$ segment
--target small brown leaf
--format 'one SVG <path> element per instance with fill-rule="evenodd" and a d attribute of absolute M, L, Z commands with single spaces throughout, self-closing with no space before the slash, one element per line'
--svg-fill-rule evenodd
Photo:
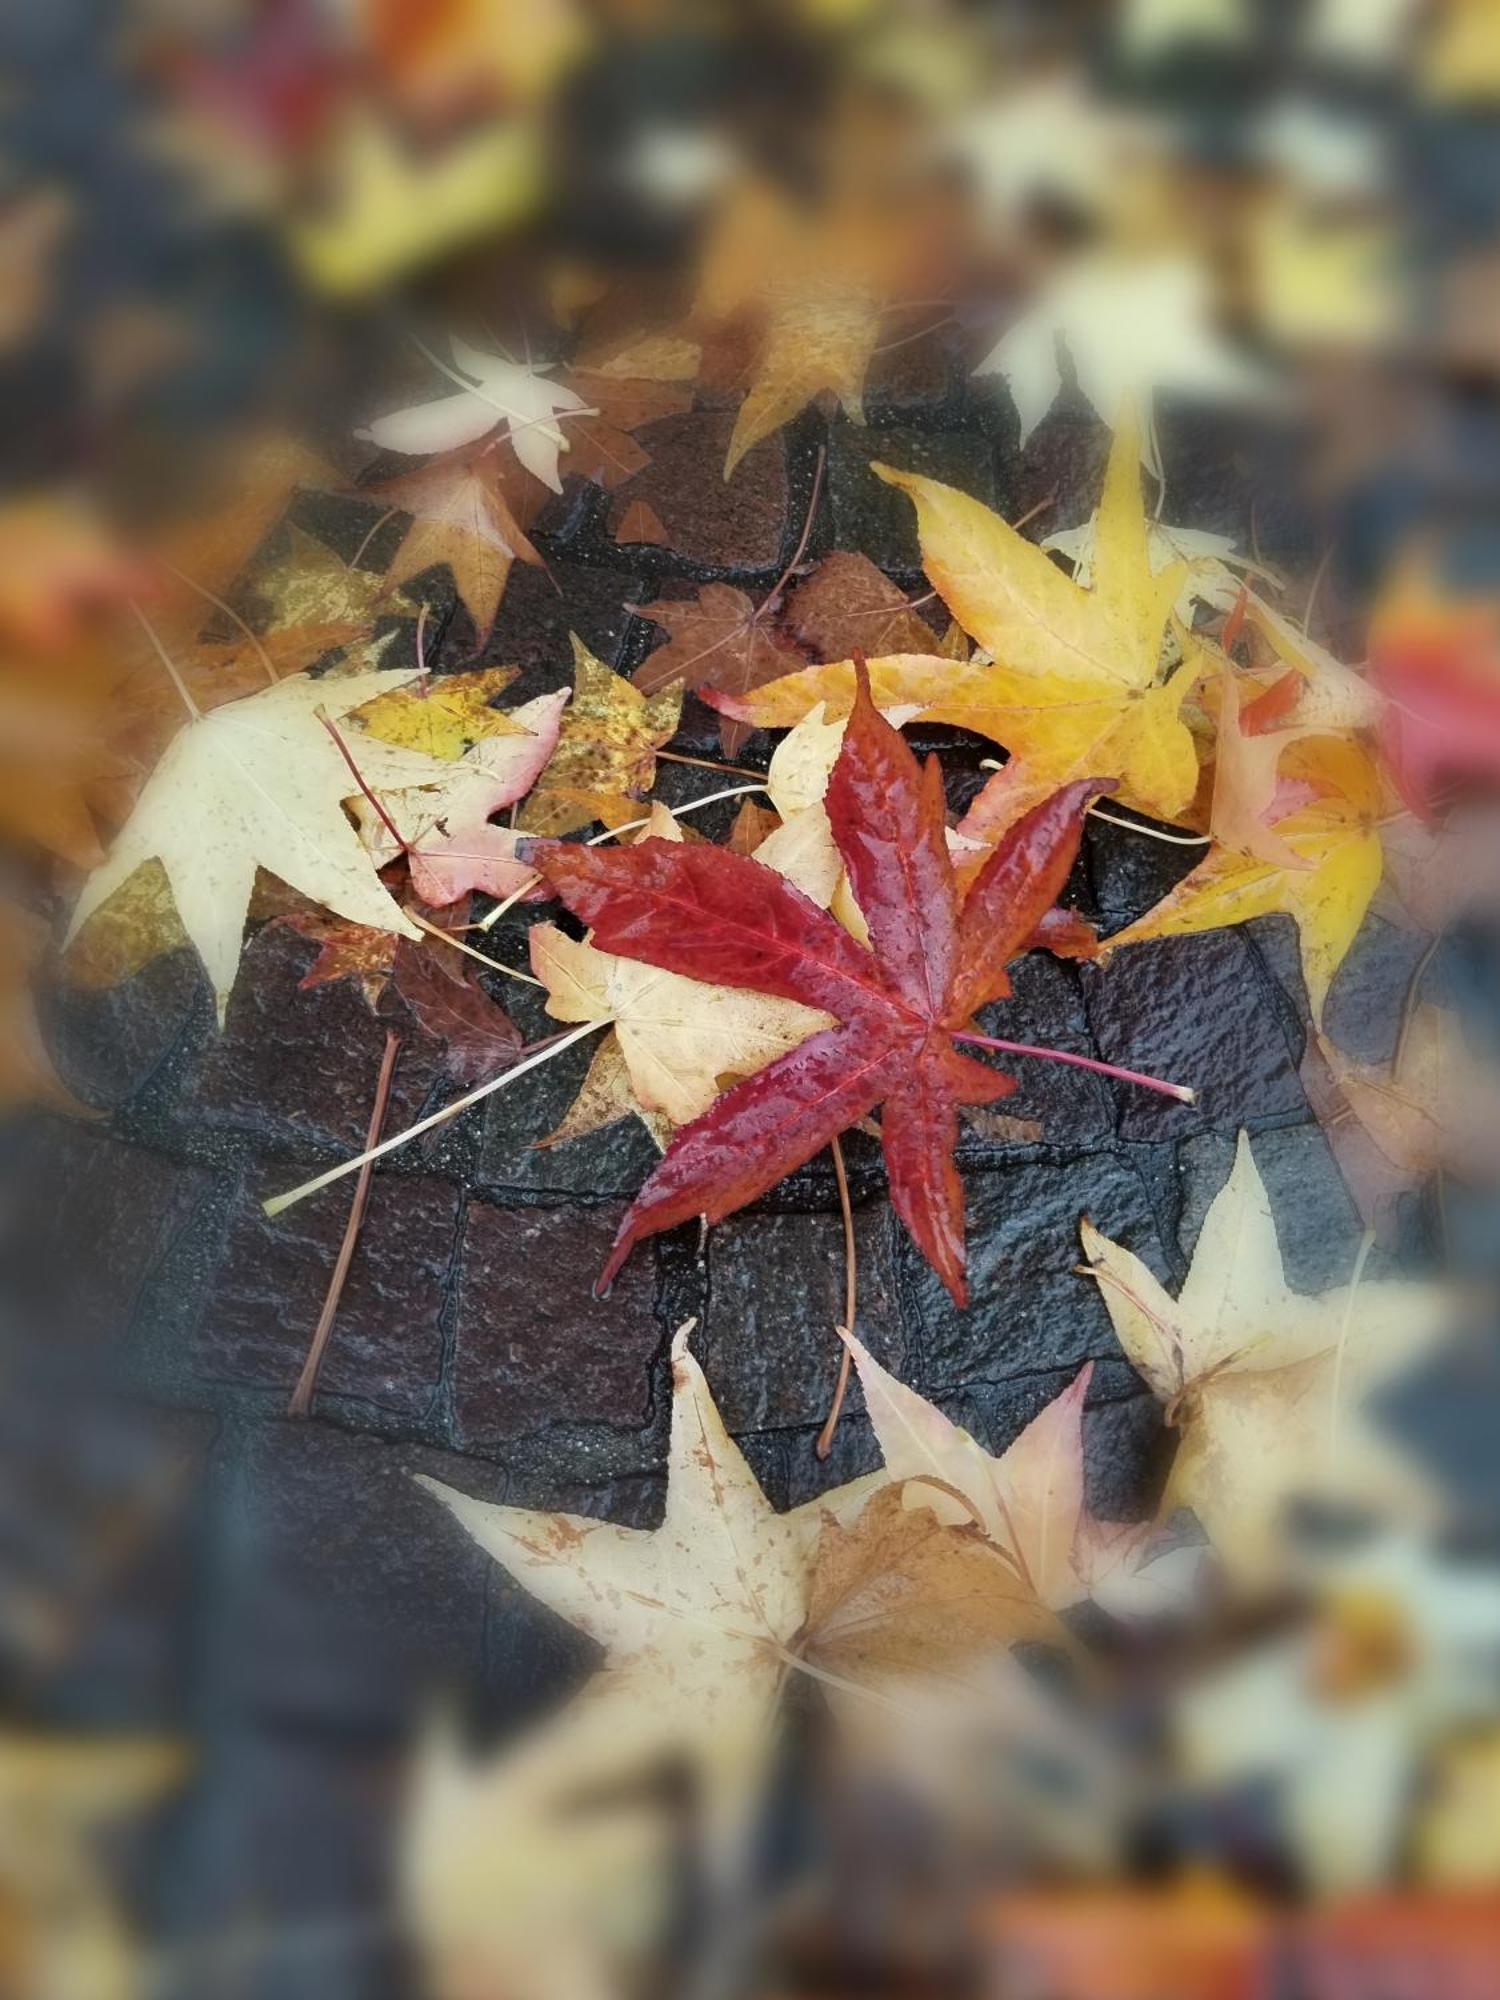
<path fill-rule="evenodd" d="M 785 628 L 813 660 L 845 660 L 858 650 L 870 657 L 900 653 L 930 653 L 935 650 L 933 629 L 909 604 L 907 598 L 864 554 L 841 550 L 829 553 L 790 595 L 782 618 Z"/>
<path fill-rule="evenodd" d="M 395 959 L 395 985 L 425 1032 L 446 1044 L 445 1066 L 452 1078 L 469 1087 L 492 1075 L 519 1051 L 523 1043 L 519 1032 L 504 1010 L 458 967 L 456 959 L 450 968 L 445 946 L 416 946 L 404 940 Z"/>

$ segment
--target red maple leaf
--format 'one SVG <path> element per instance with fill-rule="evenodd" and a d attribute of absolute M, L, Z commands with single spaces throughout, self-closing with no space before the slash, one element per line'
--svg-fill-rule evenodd
<path fill-rule="evenodd" d="M 874 948 L 868 951 L 804 895 L 764 865 L 717 847 L 652 840 L 614 851 L 557 842 L 531 843 L 527 855 L 604 949 L 697 979 L 795 999 L 831 1014 L 837 1023 L 724 1092 L 705 1114 L 681 1130 L 621 1223 L 603 1279 L 607 1284 L 638 1240 L 700 1214 L 715 1221 L 759 1196 L 878 1105 L 891 1198 L 908 1229 L 958 1304 L 965 1303 L 963 1194 L 953 1156 L 959 1106 L 988 1104 L 1012 1092 L 1015 1082 L 957 1047 L 976 1009 L 1011 992 L 1006 963 L 1028 946 L 1053 905 L 1076 855 L 1086 805 L 1109 781 L 1092 779 L 1071 783 L 1033 810 L 998 845 L 962 903 L 946 844 L 941 773 L 935 756 L 922 769 L 899 733 L 873 708 L 864 672 L 826 798 L 829 819 Z"/>

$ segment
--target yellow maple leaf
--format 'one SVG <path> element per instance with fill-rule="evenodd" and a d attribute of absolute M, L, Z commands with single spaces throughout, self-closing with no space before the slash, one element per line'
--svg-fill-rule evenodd
<path fill-rule="evenodd" d="M 525 728 L 504 711 L 491 707 L 494 698 L 517 678 L 518 669 L 501 665 L 429 680 L 425 687 L 400 688 L 376 697 L 349 717 L 366 733 L 392 744 L 416 749 L 436 758 L 458 759 L 479 740 L 508 735 L 526 735 Z"/>
<path fill-rule="evenodd" d="M 1127 416 L 1117 429 L 1097 521 L 1091 588 L 1082 587 L 982 503 L 942 483 L 876 464 L 878 475 L 907 493 L 916 506 L 925 570 L 960 625 L 992 658 L 962 662 L 937 654 L 892 654 L 869 662 L 872 697 L 882 709 L 905 704 L 921 718 L 981 732 L 1011 752 L 1011 765 L 968 833 L 990 843 L 1034 801 L 1080 775 L 1117 778 L 1120 801 L 1166 819 L 1184 812 L 1198 787 L 1198 756 L 1180 707 L 1205 664 L 1201 649 L 1189 644 L 1182 662 L 1162 678 L 1163 641 L 1189 565 L 1179 561 L 1152 572 L 1135 426 Z M 848 661 L 803 670 L 738 697 L 710 697 L 722 711 L 760 727 L 793 726 L 820 700 L 830 721 L 846 716 L 853 700 L 854 670 Z"/>
<path fill-rule="evenodd" d="M 1287 748 L 1281 764 L 1282 776 L 1317 793 L 1275 821 L 1275 832 L 1299 861 L 1296 867 L 1279 866 L 1267 859 L 1217 846 L 1169 895 L 1137 921 L 1108 939 L 1099 952 L 1103 959 L 1122 947 L 1151 939 L 1200 933 L 1284 910 L 1298 925 L 1302 968 L 1314 1020 L 1319 1026 L 1333 977 L 1353 943 L 1382 875 L 1382 851 L 1377 825 L 1383 801 L 1379 775 L 1367 754 L 1355 743 L 1319 737 Z"/>
<path fill-rule="evenodd" d="M 534 124 L 521 118 L 493 122 L 446 146 L 428 160 L 407 151 L 379 115 L 365 111 L 351 116 L 338 136 L 332 167 L 335 194 L 326 210 L 301 216 L 290 228 L 291 248 L 307 280 L 320 290 L 338 298 L 374 292 L 400 274 L 451 251 L 468 239 L 516 221 L 535 204 L 541 184 L 540 148 Z"/>

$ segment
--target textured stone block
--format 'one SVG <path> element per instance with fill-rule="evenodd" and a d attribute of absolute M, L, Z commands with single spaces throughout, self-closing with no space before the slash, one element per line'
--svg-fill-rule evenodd
<path fill-rule="evenodd" d="M 48 1122 L 6 1164 L 0 1208 L 0 1255 L 23 1347 L 32 1343 L 44 1357 L 69 1348 L 102 1348 L 115 1357 L 137 1325 L 151 1288 L 212 1186 L 208 1172 L 112 1139 L 96 1128 Z"/>
<path fill-rule="evenodd" d="M 60 1074 L 81 1099 L 96 1107 L 114 1110 L 145 1088 L 193 1024 L 207 1021 L 212 1005 L 207 979 L 194 952 L 179 950 L 160 956 L 118 987 L 94 990 L 63 985 L 42 996 L 47 1034 Z"/>
<path fill-rule="evenodd" d="M 342 1432 L 318 1421 L 284 1421 L 253 1428 L 231 1482 L 230 1541 L 219 1558 L 222 1615 L 217 1635 L 226 1690 L 256 1713 L 349 1730 L 406 1725 L 439 1690 L 461 1693 L 477 1684 L 483 1670 L 490 1560 L 412 1475 L 422 1471 L 486 1500 L 504 1498 L 504 1475 L 480 1462 Z"/>
<path fill-rule="evenodd" d="M 385 1044 L 385 1025 L 370 1011 L 355 982 L 343 978 L 300 991 L 297 984 L 316 954 L 316 947 L 282 924 L 271 924 L 247 946 L 222 1033 L 210 1040 L 184 1083 L 181 1113 L 279 1144 L 309 1141 L 350 1151 L 363 1146 Z M 394 1074 L 386 1122 L 390 1134 L 415 1121 L 443 1074 L 441 1045 L 415 1031 L 405 1036 Z"/>
<path fill-rule="evenodd" d="M 713 1226 L 708 1243 L 709 1295 L 704 1327 L 694 1343 L 730 1433 L 821 1424 L 829 1408 L 843 1350 L 834 1330 L 844 1312 L 844 1238 L 838 1214 L 737 1215 Z M 854 1213 L 859 1305 L 856 1331 L 878 1360 L 900 1372 L 903 1346 L 895 1279 L 894 1221 L 884 1201 Z M 857 1384 L 851 1390 L 849 1410 L 862 1407 Z"/>
<path fill-rule="evenodd" d="M 836 547 L 861 550 L 883 569 L 909 574 L 921 569 L 913 504 L 904 494 L 882 482 L 870 469 L 871 461 L 879 461 L 953 485 L 994 507 L 997 498 L 993 452 L 987 439 L 967 433 L 898 429 L 877 431 L 840 420 L 830 430 L 827 483 Z"/>
<path fill-rule="evenodd" d="M 778 431 L 748 452 L 727 481 L 722 474 L 735 419 L 733 412 L 692 411 L 662 418 L 642 427 L 637 436 L 652 461 L 614 490 L 606 518 L 611 537 L 629 529 L 631 512 L 653 515 L 672 553 L 686 563 L 745 571 L 771 569 L 780 561 L 787 529 L 788 487 L 785 436 Z"/>
<path fill-rule="evenodd" d="M 1136 1141 L 1163 1140 L 1210 1130 L 1225 1133 L 1291 1122 L 1309 1115 L 1297 1073 L 1302 1049 L 1290 1046 L 1286 1022 L 1253 947 L 1234 929 L 1154 941 L 1128 946 L 1104 966 L 1080 968 L 1089 1021 L 1101 1055 L 1113 1063 L 1195 1088 L 1199 1099 L 1192 1106 L 1132 1085 L 1117 1085 L 1121 1137 Z"/>
<path fill-rule="evenodd" d="M 1080 1218 L 1087 1214 L 1103 1232 L 1129 1246 L 1165 1275 L 1168 1265 L 1145 1189 L 1125 1156 L 1100 1152 L 1060 1164 L 1024 1160 L 966 1179 L 969 1307 L 958 1309 L 910 1242 L 902 1243 L 902 1280 L 910 1289 L 917 1343 L 912 1379 L 925 1395 L 985 1382 L 1002 1383 L 1042 1370 L 1072 1373 L 1089 1357 L 1119 1354 L 1107 1314 L 1093 1282 L 1078 1275 Z"/>
<path fill-rule="evenodd" d="M 318 1379 L 319 1396 L 350 1396 L 410 1418 L 425 1412 L 436 1394 L 443 1352 L 442 1315 L 454 1249 L 459 1193 L 444 1180 L 384 1177 L 377 1172 Z M 209 1380 L 246 1382 L 288 1393 L 296 1382 L 321 1310 L 349 1213 L 351 1181 L 269 1220 L 259 1203 L 285 1179 L 285 1171 L 272 1168 L 251 1176 L 232 1213 L 224 1256 L 204 1306 L 194 1342 L 194 1369 Z"/>
<path fill-rule="evenodd" d="M 651 1407 L 650 1364 L 663 1339 L 653 1311 L 656 1289 L 654 1245 L 638 1248 L 603 1301 L 592 1296 L 623 1208 L 501 1208 L 473 1202 L 465 1217 L 454 1363 L 454 1408 L 460 1435 L 470 1441 L 526 1436 L 554 1422 L 589 1421 L 636 1429 L 646 1423 Z"/>
<path fill-rule="evenodd" d="M 618 664 L 633 621 L 627 607 L 641 588 L 639 576 L 630 569 L 556 561 L 544 567 L 519 563 L 513 565 L 493 630 L 483 652 L 483 663 L 517 665 L 521 676 L 506 692 L 505 705 L 512 706 L 572 682 L 573 662 L 570 634 L 575 632 L 605 664 Z"/>

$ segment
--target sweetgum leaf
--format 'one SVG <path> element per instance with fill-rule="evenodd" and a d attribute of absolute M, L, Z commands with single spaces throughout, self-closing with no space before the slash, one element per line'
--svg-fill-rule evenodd
<path fill-rule="evenodd" d="M 804 895 L 762 864 L 721 849 L 649 839 L 625 851 L 535 842 L 527 856 L 592 932 L 597 947 L 699 980 L 778 995 L 833 1014 L 836 1023 L 733 1087 L 681 1132 L 623 1220 L 605 1276 L 612 1276 L 638 1239 L 700 1214 L 716 1220 L 757 1197 L 882 1103 L 883 1142 L 893 1204 L 957 1302 L 965 1299 L 962 1188 L 952 1159 L 959 1105 L 991 1103 L 1014 1089 L 1012 1080 L 963 1054 L 952 1040 L 976 1008 L 1009 992 L 1005 963 L 1024 948 L 1059 893 L 1077 849 L 1086 804 L 1101 785 L 1085 778 L 1052 795 L 1000 840 L 962 906 L 947 849 L 940 774 L 933 759 L 924 772 L 897 731 L 877 713 L 864 671 L 826 798 L 835 839 L 870 931 L 869 952 Z"/>

